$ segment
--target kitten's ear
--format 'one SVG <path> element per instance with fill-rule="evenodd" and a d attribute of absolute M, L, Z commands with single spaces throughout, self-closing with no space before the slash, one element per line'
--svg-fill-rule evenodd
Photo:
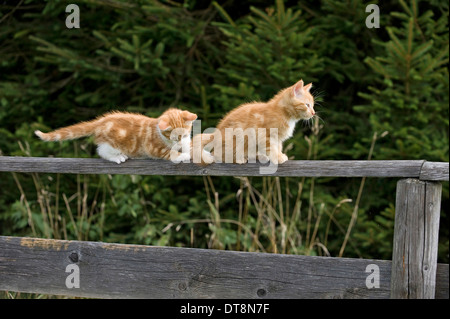
<path fill-rule="evenodd" d="M 305 85 L 303 89 L 308 92 L 309 92 L 312 87 L 312 83 L 307 84 L 306 87 Z"/>
<path fill-rule="evenodd" d="M 182 111 L 182 116 L 185 121 L 189 121 L 191 122 L 197 119 L 197 115 L 188 111 Z"/>
<path fill-rule="evenodd" d="M 165 131 L 171 128 L 171 127 L 168 121 L 164 119 L 160 119 L 158 123 L 158 126 L 161 131 Z"/>
<path fill-rule="evenodd" d="M 304 83 L 303 80 L 299 80 L 293 87 L 293 92 L 295 97 L 301 97 L 303 93 L 302 91 L 304 87 Z"/>

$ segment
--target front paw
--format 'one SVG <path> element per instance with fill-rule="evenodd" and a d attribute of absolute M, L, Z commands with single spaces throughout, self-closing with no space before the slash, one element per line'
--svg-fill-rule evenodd
<path fill-rule="evenodd" d="M 190 154 L 186 153 L 182 153 L 174 159 L 173 160 L 174 163 L 179 163 L 181 162 L 186 163 L 190 162 L 191 157 Z"/>
<path fill-rule="evenodd" d="M 215 162 L 215 158 L 210 152 L 203 150 L 202 152 L 202 156 L 201 163 L 203 164 L 207 164 L 207 165 L 212 163 Z"/>
<path fill-rule="evenodd" d="M 288 156 L 282 153 L 280 153 L 278 157 L 278 163 L 281 164 L 287 161 L 288 160 Z"/>
<path fill-rule="evenodd" d="M 239 158 L 241 159 L 236 159 L 235 163 L 238 164 L 243 164 L 247 163 L 248 160 L 245 158 Z"/>
<path fill-rule="evenodd" d="M 118 154 L 118 155 L 111 156 L 107 158 L 104 158 L 110 161 L 114 162 L 118 164 L 120 164 L 126 161 L 129 158 L 126 155 L 122 154 Z"/>
<path fill-rule="evenodd" d="M 270 161 L 269 155 L 268 157 L 266 154 L 258 153 L 258 155 L 257 156 L 260 163 L 266 163 Z"/>

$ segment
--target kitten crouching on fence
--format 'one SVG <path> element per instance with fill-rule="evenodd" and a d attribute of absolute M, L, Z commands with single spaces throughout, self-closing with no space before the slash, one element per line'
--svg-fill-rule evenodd
<path fill-rule="evenodd" d="M 190 112 L 174 108 L 170 108 L 157 118 L 151 118 L 140 114 L 124 112 L 110 112 L 93 120 L 61 128 L 46 134 L 38 130 L 34 132 L 44 141 L 57 141 L 70 140 L 88 136 L 94 136 L 94 142 L 98 146 L 97 151 L 100 157 L 119 164 L 130 158 L 140 158 L 144 157 L 166 159 L 175 162 L 183 162 L 190 161 L 191 138 L 192 122 L 197 119 L 197 115 Z"/>
<path fill-rule="evenodd" d="M 287 155 L 282 152 L 282 145 L 284 141 L 293 136 L 294 130 L 298 120 L 309 121 L 315 116 L 314 103 L 314 98 L 310 91 L 313 83 L 306 84 L 301 80 L 293 85 L 282 90 L 267 102 L 255 102 L 243 104 L 237 107 L 224 116 L 213 133 L 205 134 L 198 134 L 193 137 L 192 157 L 195 163 L 209 164 L 215 162 L 235 163 L 242 164 L 258 160 L 264 163 L 268 161 L 275 165 L 285 163 L 288 159 Z"/>

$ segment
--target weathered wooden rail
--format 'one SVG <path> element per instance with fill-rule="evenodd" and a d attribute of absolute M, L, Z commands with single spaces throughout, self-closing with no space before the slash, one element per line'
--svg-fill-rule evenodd
<path fill-rule="evenodd" d="M 129 245 L 0 236 L 0 290 L 101 298 L 449 298 L 449 264 L 437 264 L 437 253 L 441 195 L 441 181 L 449 181 L 449 163 L 418 161 L 289 161 L 279 166 L 274 176 L 339 177 L 368 177 L 401 178 L 397 184 L 395 225 L 392 261 L 360 259 L 304 256 L 134 245 Z M 119 165 L 99 159 L 0 157 L 0 172 L 25 172 L 95 174 L 253 176 L 259 176 L 259 164 L 234 165 L 230 164 L 216 164 L 205 167 L 190 163 L 174 164 L 168 161 L 154 160 L 131 160 Z"/>
<path fill-rule="evenodd" d="M 128 161 L 119 165 L 115 163 L 96 158 L 62 158 L 16 157 L 2 156 L 0 160 L 0 172 L 31 172 L 54 173 L 97 174 L 120 174 L 153 175 L 228 176 L 261 176 L 259 170 L 261 164 L 251 163 L 243 165 L 227 164 L 215 164 L 203 167 L 193 163 L 174 164 L 170 161 L 137 159 Z M 431 181 L 449 180 L 449 164 L 441 162 L 428 162 L 424 160 L 404 160 L 390 161 L 386 160 L 374 161 L 359 161 L 355 160 L 337 161 L 324 160 L 306 161 L 293 160 L 278 166 L 277 171 L 272 176 L 319 177 L 399 177 L 414 178 Z"/>

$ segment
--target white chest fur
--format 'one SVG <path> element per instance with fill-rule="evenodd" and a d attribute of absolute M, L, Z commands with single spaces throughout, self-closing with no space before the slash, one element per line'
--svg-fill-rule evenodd
<path fill-rule="evenodd" d="M 288 122 L 288 128 L 284 137 L 283 140 L 285 140 L 293 136 L 293 135 L 297 121 L 298 120 L 290 119 Z"/>
<path fill-rule="evenodd" d="M 189 135 L 188 137 L 182 138 L 180 142 L 179 143 L 181 147 L 180 152 L 190 154 L 191 144 L 191 139 Z"/>

